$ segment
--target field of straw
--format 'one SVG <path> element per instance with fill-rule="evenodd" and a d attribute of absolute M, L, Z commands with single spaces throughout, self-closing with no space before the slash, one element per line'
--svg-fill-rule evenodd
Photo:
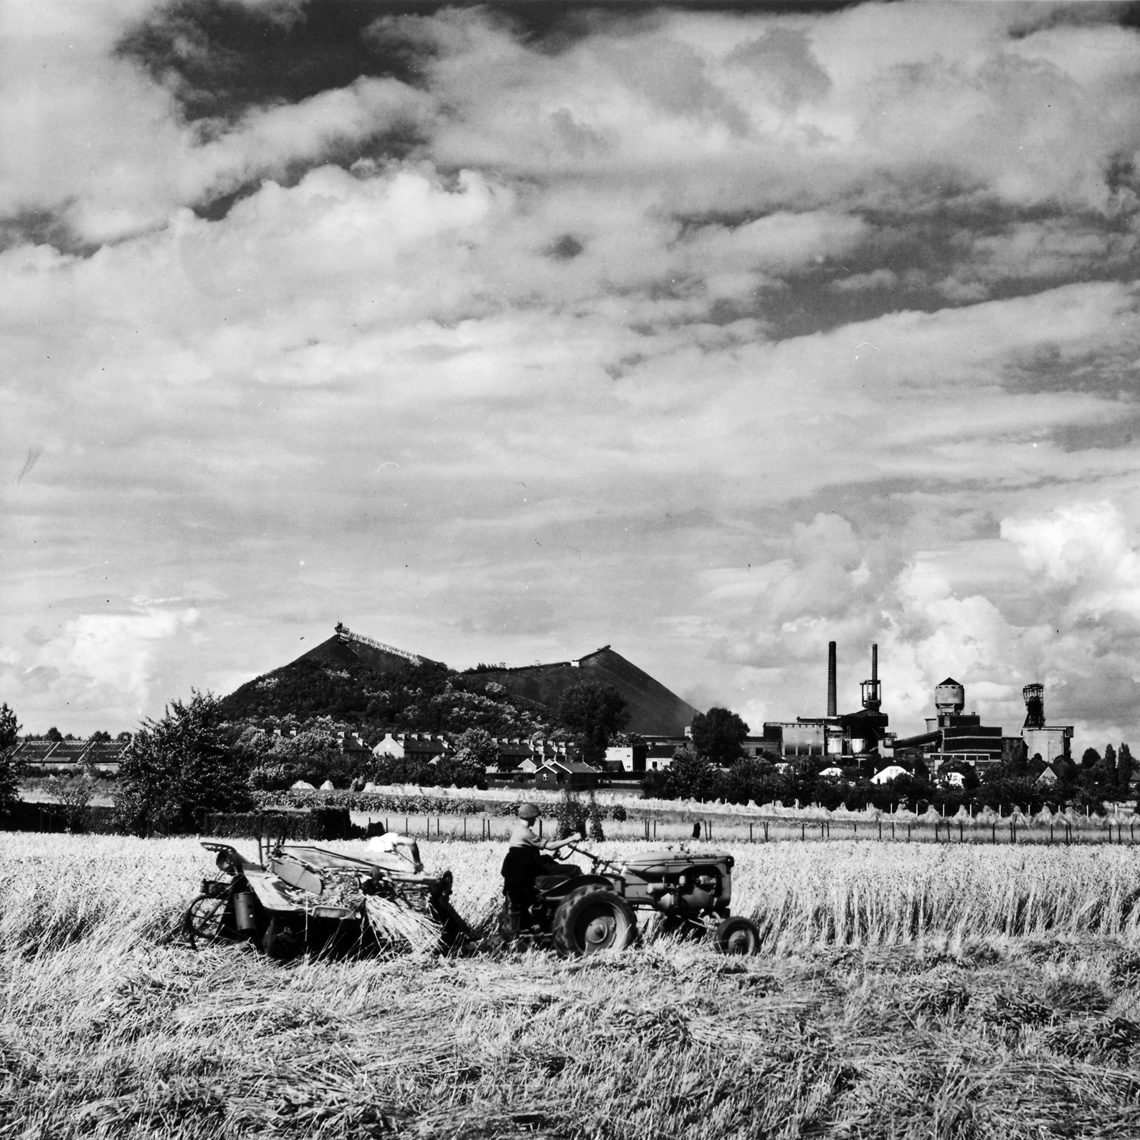
<path fill-rule="evenodd" d="M 0 903 L 0 1137 L 559 1137 L 1137 1137 L 1140 1129 L 1140 854 L 1129 848 L 981 848 L 872 843 L 735 845 L 734 908 L 760 923 L 765 949 L 754 959 L 727 959 L 643 925 L 638 947 L 579 963 L 539 953 L 448 958 L 404 952 L 374 961 L 269 963 L 246 946 L 193 951 L 165 938 L 212 862 L 194 841 L 4 834 Z M 420 843 L 428 869 L 454 869 L 457 909 L 475 923 L 489 923 L 497 904 L 502 844 Z M 607 844 L 607 855 L 645 845 Z"/>

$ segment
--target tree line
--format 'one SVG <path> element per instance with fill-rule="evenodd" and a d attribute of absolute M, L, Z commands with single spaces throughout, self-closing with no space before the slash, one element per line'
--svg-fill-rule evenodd
<path fill-rule="evenodd" d="M 1043 809 L 1103 812 L 1106 802 L 1137 804 L 1133 783 L 1134 761 L 1127 743 L 1106 746 L 1103 754 L 1087 748 L 1079 763 L 1054 762 L 1055 783 L 1039 782 L 1039 757 L 1010 759 L 980 774 L 967 764 L 948 763 L 936 778 L 919 762 L 912 771 L 882 785 L 871 781 L 872 771 L 855 765 L 842 769 L 841 776 L 821 775 L 836 764 L 836 758 L 803 758 L 785 761 L 739 756 L 727 766 L 718 765 L 697 743 L 695 730 L 693 746 L 676 750 L 670 768 L 646 774 L 643 787 L 647 795 L 665 799 L 685 799 L 742 804 L 819 805 L 833 811 L 837 808 L 894 810 L 900 807 L 921 813 L 932 806 L 949 815 L 961 808 L 1009 810 L 1016 806 L 1033 815 Z M 960 785 L 943 778 L 950 772 L 959 773 Z"/>
<path fill-rule="evenodd" d="M 266 716 L 257 721 L 234 718 L 234 702 L 194 690 L 189 701 L 171 700 L 161 717 L 145 720 L 126 742 L 115 783 L 114 807 L 117 824 L 126 832 L 143 835 L 193 832 L 202 812 L 240 812 L 252 809 L 256 792 L 289 788 L 298 781 L 361 789 L 367 782 L 465 787 L 485 785 L 486 770 L 499 758 L 495 735 L 485 724 L 511 707 L 489 695 L 453 690 L 439 666 L 412 666 L 383 698 L 399 705 L 402 716 L 386 727 L 374 725 L 362 729 L 326 714 L 308 718 Z M 629 722 L 625 700 L 612 686 L 586 680 L 566 690 L 556 715 L 541 722 L 527 719 L 524 725 L 550 738 L 572 742 L 586 759 L 603 759 L 610 739 Z M 432 732 L 441 724 L 447 724 L 448 751 L 433 763 L 414 757 L 375 756 L 369 751 L 343 751 L 342 736 L 358 730 L 365 745 L 376 745 L 389 730 Z M 14 754 L 21 730 L 13 710 L 0 705 L 0 813 L 16 802 L 22 770 Z M 61 801 L 84 806 L 93 791 L 92 773 L 85 772 L 59 788 Z M 427 727 L 407 710 L 416 705 L 429 711 Z M 440 712 L 443 701 L 455 702 L 446 715 Z M 470 717 L 459 715 L 465 695 Z"/>
<path fill-rule="evenodd" d="M 250 810 L 256 793 L 286 789 L 298 781 L 361 790 L 366 783 L 474 787 L 485 783 L 485 773 L 499 758 L 494 734 L 477 723 L 449 733 L 450 749 L 434 762 L 342 750 L 341 735 L 354 729 L 330 716 L 235 721 L 224 701 L 196 690 L 189 701 L 170 701 L 161 717 L 144 721 L 126 744 L 115 788 L 115 817 L 123 830 L 143 835 L 194 831 L 200 813 Z M 887 784 L 872 783 L 867 768 L 849 767 L 839 777 L 821 775 L 836 758 L 802 758 L 785 763 L 743 754 L 749 726 L 732 710 L 714 708 L 693 718 L 690 743 L 676 751 L 668 769 L 644 773 L 641 789 L 649 797 L 743 804 L 819 805 L 831 808 L 925 811 L 931 805 L 950 815 L 963 806 L 1000 808 L 1016 805 L 1033 814 L 1045 807 L 1100 811 L 1106 802 L 1134 801 L 1132 756 L 1128 744 L 1086 749 L 1079 763 L 1055 764 L 1057 782 L 1041 785 L 1032 760 L 1011 759 L 980 775 L 960 764 L 961 786 L 933 777 L 921 766 Z M 585 680 L 565 691 L 547 737 L 572 742 L 586 761 L 598 764 L 612 741 L 637 741 L 624 732 L 630 717 L 624 700 L 612 686 Z M 0 704 L 0 811 L 16 800 L 21 773 L 12 758 L 20 728 L 13 710 Z M 89 772 L 86 783 L 60 787 L 60 799 L 78 806 L 91 791 Z M 365 745 L 375 745 L 384 734 L 377 727 L 360 732 Z"/>

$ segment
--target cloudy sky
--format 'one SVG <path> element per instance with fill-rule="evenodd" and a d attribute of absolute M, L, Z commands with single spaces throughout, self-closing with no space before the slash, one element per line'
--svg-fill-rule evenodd
<path fill-rule="evenodd" d="M 854 708 L 877 641 L 886 709 L 899 732 L 919 731 L 936 682 L 952 673 L 987 722 L 1020 728 L 1023 684 L 1044 681 L 1049 720 L 1077 724 L 1077 746 L 1140 738 L 1140 409 L 1136 400 L 1140 339 L 1140 15 L 1125 6 L 1025 4 L 646 5 L 539 3 L 471 7 L 361 0 L 49 0 L 5 9 L 0 80 L 0 435 L 4 467 L 0 544 L 0 692 L 28 730 L 121 731 L 196 687 L 224 693 L 330 636 L 334 622 L 456 666 L 566 659 L 609 644 L 698 706 L 729 705 L 752 724 L 824 711 L 827 640 L 839 642 L 840 708 Z"/>

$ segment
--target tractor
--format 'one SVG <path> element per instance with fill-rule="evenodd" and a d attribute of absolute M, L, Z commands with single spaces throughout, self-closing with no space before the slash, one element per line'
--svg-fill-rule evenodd
<path fill-rule="evenodd" d="M 662 916 L 665 930 L 687 936 L 711 936 L 716 949 L 725 954 L 756 954 L 760 943 L 760 930 L 749 918 L 730 914 L 732 854 L 714 851 L 690 852 L 683 847 L 650 852 L 620 861 L 608 860 L 573 843 L 566 848 L 590 860 L 590 872 L 551 856 L 542 856 L 536 883 L 537 902 L 531 907 L 532 928 L 514 935 L 506 902 L 500 914 L 500 933 L 504 938 L 517 937 L 521 942 L 554 947 L 563 957 L 579 957 L 631 945 L 637 937 L 637 910 L 649 910 Z"/>

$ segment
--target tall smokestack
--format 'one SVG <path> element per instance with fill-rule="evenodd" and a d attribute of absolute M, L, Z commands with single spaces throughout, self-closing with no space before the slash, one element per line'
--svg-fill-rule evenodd
<path fill-rule="evenodd" d="M 876 683 L 878 679 L 878 653 L 877 644 L 872 644 L 871 680 Z"/>
<path fill-rule="evenodd" d="M 827 703 L 827 717 L 835 717 L 837 713 L 836 670 L 836 642 L 830 640 L 828 650 L 828 680 Z"/>

